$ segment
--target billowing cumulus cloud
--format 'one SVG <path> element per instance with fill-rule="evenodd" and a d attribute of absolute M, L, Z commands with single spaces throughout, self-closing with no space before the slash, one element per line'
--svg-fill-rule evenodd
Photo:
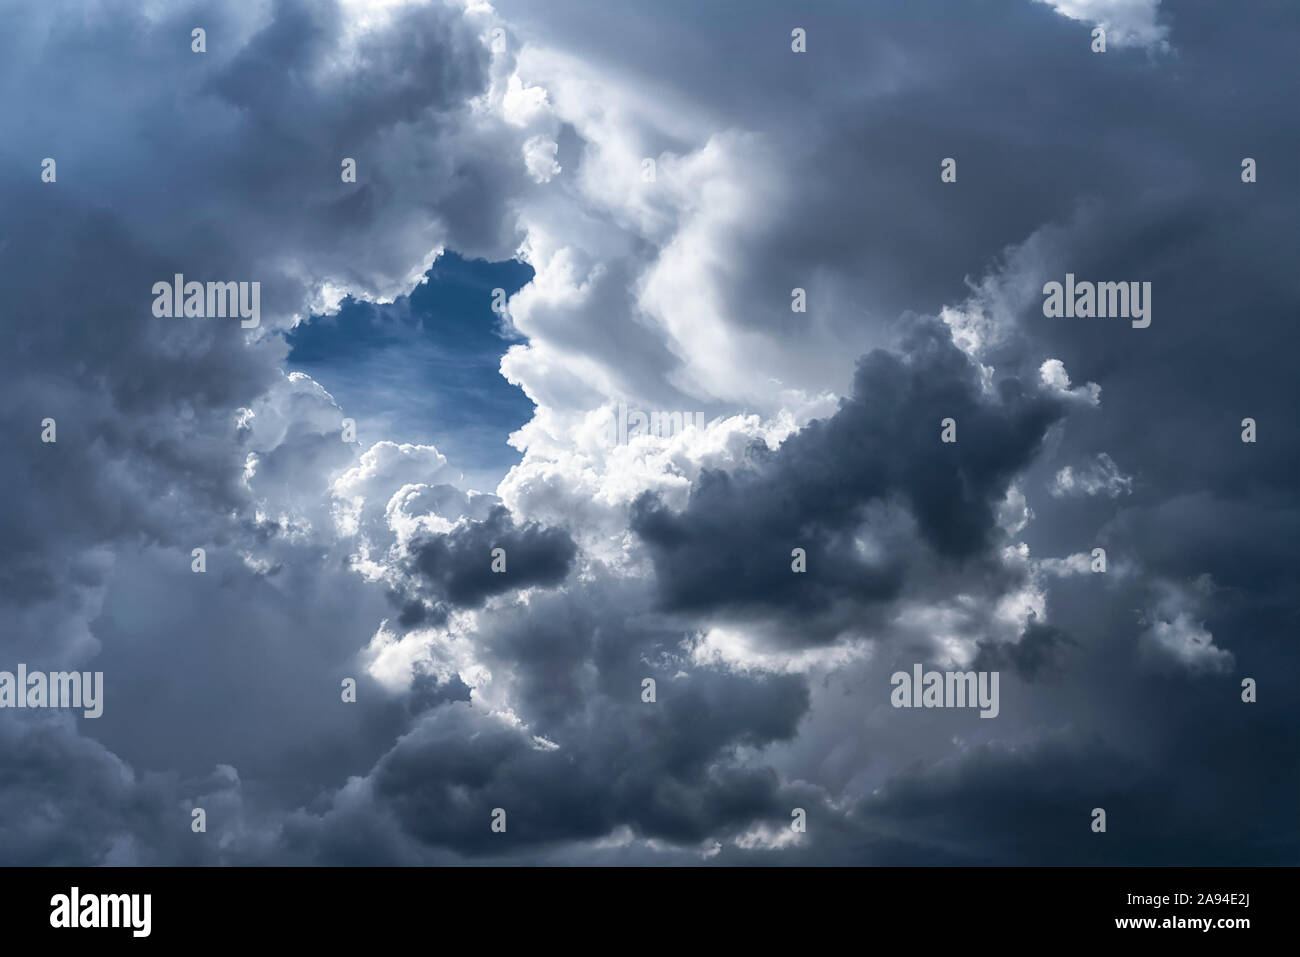
<path fill-rule="evenodd" d="M 807 618 L 843 598 L 884 600 L 898 593 L 906 549 L 923 545 L 945 558 L 966 559 L 989 547 L 999 505 L 1013 476 L 1028 463 L 1049 426 L 1062 414 L 1057 403 L 1027 390 L 1016 380 L 1000 381 L 991 396 L 983 393 L 977 372 L 939 326 L 920 327 L 905 343 L 906 359 L 876 350 L 859 363 L 853 394 L 831 418 L 811 422 L 774 452 L 756 446 L 752 468 L 704 473 L 693 487 L 688 508 L 676 515 L 646 497 L 638 501 L 632 526 L 651 547 L 658 579 L 670 606 L 694 609 L 740 604 L 763 605 Z M 897 539 L 864 548 L 856 534 L 882 531 L 867 513 L 872 503 L 899 503 L 916 528 L 916 546 Z M 793 548 L 802 548 L 813 570 L 805 580 L 790 574 Z M 949 418 L 955 423 L 957 442 L 944 442 L 940 437 Z"/>

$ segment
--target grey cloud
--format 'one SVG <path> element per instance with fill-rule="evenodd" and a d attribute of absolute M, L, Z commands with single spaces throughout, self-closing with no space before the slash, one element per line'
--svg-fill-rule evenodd
<path fill-rule="evenodd" d="M 753 467 L 730 474 L 708 471 L 693 489 L 690 504 L 678 515 L 644 497 L 636 506 L 631 525 L 650 545 L 667 607 L 700 610 L 729 605 L 774 606 L 806 612 L 824 611 L 837 597 L 868 603 L 890 600 L 900 592 L 901 563 L 894 555 L 880 568 L 855 555 L 852 532 L 874 500 L 899 499 L 916 520 L 922 542 L 941 557 L 961 561 L 991 548 L 997 509 L 1012 478 L 1030 462 L 1048 427 L 1064 413 L 1061 404 L 1050 396 L 1026 389 L 1016 380 L 999 380 L 995 397 L 983 395 L 976 370 L 939 327 L 921 325 L 911 335 L 901 356 L 877 350 L 859 362 L 853 394 L 830 419 L 813 422 L 772 453 L 755 448 Z M 792 574 L 789 555 L 795 546 L 807 549 L 809 572 Z M 941 422 L 948 417 L 957 421 L 957 442 L 941 442 Z"/>

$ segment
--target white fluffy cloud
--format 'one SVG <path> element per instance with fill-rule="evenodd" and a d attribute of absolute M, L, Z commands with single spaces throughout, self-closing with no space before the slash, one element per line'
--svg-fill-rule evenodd
<path fill-rule="evenodd" d="M 1159 0 L 1036 0 L 1036 2 L 1049 4 L 1061 15 L 1074 20 L 1105 28 L 1107 35 L 1107 43 L 1119 46 L 1142 46 L 1164 50 L 1168 47 L 1168 27 L 1158 21 Z"/>
<path fill-rule="evenodd" d="M 1040 380 L 1044 386 L 1059 395 L 1082 404 L 1095 407 L 1100 405 L 1101 387 L 1095 383 L 1089 383 L 1072 389 L 1070 377 L 1060 359 L 1047 359 L 1040 368 Z"/>

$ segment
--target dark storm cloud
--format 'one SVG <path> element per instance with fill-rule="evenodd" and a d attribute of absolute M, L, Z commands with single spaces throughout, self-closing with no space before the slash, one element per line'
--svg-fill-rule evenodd
<path fill-rule="evenodd" d="M 1066 665 L 1070 649 L 1078 643 L 1058 628 L 1031 620 L 1017 643 L 982 642 L 972 667 L 975 671 L 999 671 L 1003 668 L 1012 668 L 1023 680 L 1030 681 L 1043 676 L 1057 679 Z"/>
<path fill-rule="evenodd" d="M 544 528 L 534 522 L 516 526 L 507 508 L 496 506 L 483 521 L 470 520 L 446 533 L 418 537 L 409 544 L 404 566 L 411 577 L 411 590 L 432 602 L 457 607 L 476 607 L 490 596 L 533 586 L 555 586 L 567 577 L 577 552 L 577 546 L 564 529 Z M 504 571 L 493 571 L 497 549 L 504 549 Z"/>
<path fill-rule="evenodd" d="M 8 223 L 24 240 L 7 244 L 3 268 L 11 329 L 20 345 L 5 357 L 3 425 L 14 440 L 4 478 L 8 491 L 0 519 L 7 545 L 0 559 L 0 581 L 14 582 L 19 602 L 41 593 L 39 583 L 58 579 L 75 549 L 121 537 L 190 540 L 187 515 L 227 514 L 244 500 L 233 440 L 233 407 L 242 397 L 258 393 L 275 370 L 271 356 L 245 355 L 222 330 L 202 323 L 161 328 L 149 315 L 149 286 L 165 269 L 156 259 L 142 253 L 123 224 L 108 214 L 79 210 L 58 193 L 48 192 L 38 200 L 29 186 L 10 186 L 15 202 L 6 205 Z M 41 422 L 48 417 L 56 420 L 57 443 L 41 443 Z M 56 272 L 66 268 L 76 277 L 70 286 L 61 282 Z M 93 288 L 95 307 L 79 302 Z M 129 321 L 105 321 L 107 315 Z"/>
<path fill-rule="evenodd" d="M 894 777 L 881 793 L 861 802 L 850 816 L 862 833 L 890 836 L 907 849 L 901 859 L 909 862 L 1044 865 L 1224 865 L 1293 863 L 1299 845 L 1293 828 L 1275 832 L 1259 818 L 1280 813 L 1285 802 L 1280 793 L 1295 784 L 1294 772 L 1272 764 L 1271 747 L 1247 757 L 1234 753 L 1221 723 L 1202 712 L 1185 714 L 1183 743 L 1170 749 L 1158 766 L 1139 759 L 1120 744 L 1068 732 L 1052 733 L 1028 748 L 982 745 L 928 770 L 918 767 Z M 1091 831 L 1093 808 L 1106 810 L 1105 834 Z"/>
<path fill-rule="evenodd" d="M 635 624 L 645 613 L 635 590 L 609 583 L 599 593 L 581 589 L 540 598 L 532 608 L 514 613 L 483 636 L 490 665 L 511 671 L 519 704 L 545 743 L 467 703 L 431 712 L 378 763 L 370 776 L 375 800 L 419 841 L 469 855 L 521 853 L 535 845 L 565 840 L 593 840 L 623 825 L 638 837 L 691 844 L 738 830 L 757 818 L 787 822 L 792 806 L 774 772 L 737 765 L 732 754 L 738 746 L 758 747 L 793 736 L 810 698 L 802 676 L 744 675 L 707 667 L 682 672 L 674 633 Z M 507 810 L 509 841 L 490 832 L 490 811 L 496 806 Z M 656 702 L 642 701 L 642 677 L 657 678 Z"/>
<path fill-rule="evenodd" d="M 916 769 L 896 776 L 880 793 L 860 803 L 854 815 L 865 828 L 942 850 L 951 863 L 1084 864 L 1118 863 L 1114 844 L 1133 845 L 1114 833 L 1157 825 L 1164 790 L 1147 770 L 1096 739 L 1049 738 L 1026 751 L 986 745 L 953 758 L 934 769 Z M 1107 810 L 1107 836 L 1092 834 L 1090 827 L 1095 806 Z"/>
<path fill-rule="evenodd" d="M 791 787 L 769 768 L 749 767 L 736 760 L 737 750 L 793 739 L 810 702 L 803 676 L 732 673 L 728 669 L 690 666 L 681 656 L 681 635 L 658 624 L 645 605 L 645 592 L 633 583 L 607 580 L 537 595 L 528 607 L 505 608 L 478 634 L 490 669 L 506 673 L 516 708 L 531 719 L 526 729 L 472 699 L 429 709 L 358 784 L 334 796 L 329 808 L 296 816 L 287 826 L 293 851 L 330 863 L 382 863 L 451 860 L 546 860 L 546 855 L 578 853 L 571 842 L 590 842 L 620 831 L 632 842 L 655 840 L 694 848 L 691 859 L 698 860 L 702 841 L 742 833 L 756 822 L 786 826 L 794 806 L 819 807 L 822 799 L 805 786 Z M 489 828 L 494 807 L 507 811 L 507 832 L 498 835 Z M 656 678 L 656 701 L 642 700 L 642 679 Z M 348 838 L 359 826 L 376 835 L 362 846 Z M 608 851 L 638 860 L 635 849 Z"/>
<path fill-rule="evenodd" d="M 328 70 L 346 26 L 336 4 L 305 3 L 298 0 L 275 0 L 270 23 L 223 63 L 209 83 L 224 99 L 244 110 L 253 124 L 270 130 L 293 129 L 299 136 L 316 135 L 333 138 L 327 145 L 338 150 L 380 128 L 415 120 L 428 111 L 456 110 L 487 83 L 489 52 L 446 7 L 435 5 L 398 9 L 392 30 L 360 37 L 351 69 L 363 79 L 348 83 L 348 74 Z M 323 74 L 319 83 L 298 83 L 297 76 Z M 387 69 L 392 63 L 404 64 L 404 70 Z"/>
<path fill-rule="evenodd" d="M 231 768 L 219 768 L 210 774 L 187 777 L 174 773 L 135 773 L 95 740 L 80 736 L 63 716 L 8 715 L 0 727 L 0 773 L 4 781 L 4 813 L 0 820 L 0 840 L 7 866 L 84 866 L 89 862 L 117 865 L 198 865 L 216 863 L 218 856 L 213 845 L 193 839 L 191 809 L 200 805 L 213 816 L 213 834 L 237 838 L 243 803 L 240 780 Z"/>
<path fill-rule="evenodd" d="M 903 500 L 918 526 L 922 541 L 942 557 L 960 561 L 986 551 L 992 543 L 996 506 L 1004 497 L 1010 480 L 1031 460 L 1049 426 L 1064 414 L 1060 402 L 1012 379 L 998 380 L 994 397 L 983 395 L 976 369 L 939 326 L 919 325 L 907 336 L 901 356 L 877 350 L 859 361 L 852 395 L 829 420 L 814 421 L 772 453 L 761 447 L 752 450 L 753 467 L 730 474 L 706 470 L 682 513 L 675 515 L 647 496 L 637 503 L 631 526 L 650 544 L 665 602 L 669 608 L 701 610 L 732 605 L 771 606 L 802 612 L 821 612 L 839 597 L 870 603 L 892 599 L 900 589 L 901 559 L 893 555 L 882 569 L 855 555 L 853 533 L 865 518 L 865 507 L 877 499 Z M 795 546 L 807 549 L 807 575 L 791 574 L 790 553 Z M 941 422 L 949 417 L 956 421 L 956 443 L 941 442 Z"/>

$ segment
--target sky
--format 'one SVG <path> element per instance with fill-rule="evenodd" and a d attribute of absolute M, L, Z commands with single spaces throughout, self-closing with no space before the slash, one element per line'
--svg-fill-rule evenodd
<path fill-rule="evenodd" d="M 450 250 L 440 257 L 411 293 L 385 305 L 349 298 L 332 314 L 311 316 L 285 336 L 291 348 L 285 369 L 330 382 L 331 395 L 373 434 L 394 442 L 436 446 L 461 466 L 461 479 L 476 488 L 493 488 L 520 456 L 508 443 L 509 434 L 528 422 L 533 407 L 521 389 L 500 377 L 499 362 L 509 343 L 523 340 L 492 309 L 493 291 L 500 288 L 503 301 L 532 279 L 532 269 L 515 259 L 496 263 L 465 260 Z"/>
<path fill-rule="evenodd" d="M 102 709 L 0 706 L 0 862 L 7 865 L 1229 865 L 1300 863 L 1298 380 L 1298 7 L 1290 1 L 1052 0 L 580 3 L 575 0 L 244 0 L 238 3 L 22 0 L 0 7 L 0 424 L 0 705 L 6 671 L 102 673 Z M 184 281 L 259 283 L 257 317 L 158 315 L 154 285 Z M 897 706 L 895 677 L 914 670 L 997 676 L 997 708 Z M 1047 285 L 1125 282 L 1146 316 L 1049 316 Z"/>

